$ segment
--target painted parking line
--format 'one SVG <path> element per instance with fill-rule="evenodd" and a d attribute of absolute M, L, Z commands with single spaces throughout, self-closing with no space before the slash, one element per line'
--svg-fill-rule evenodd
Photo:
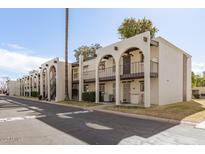
<path fill-rule="evenodd" d="M 18 117 L 14 117 L 4 118 L 0 118 L 0 123 L 6 122 L 17 121 L 29 119 L 35 119 L 39 118 L 46 117 L 45 115 L 38 115 L 34 116 L 30 116 Z"/>
<path fill-rule="evenodd" d="M 61 118 L 65 118 L 69 119 L 73 117 L 69 116 L 69 115 L 82 114 L 93 112 L 93 110 L 84 110 L 82 111 L 76 111 L 72 112 L 60 113 L 56 114 L 57 116 Z"/>
<path fill-rule="evenodd" d="M 45 115 L 32 115 L 34 116 L 29 116 L 17 117 L 1 118 L 0 119 L 0 123 L 8 122 L 17 121 L 30 119 L 34 119 L 48 117 Z M 81 111 L 75 111 L 73 112 L 59 113 L 55 115 L 61 118 L 72 118 L 72 117 L 68 115 L 81 114 L 83 114 L 91 112 L 93 112 L 93 110 L 85 110 Z"/>

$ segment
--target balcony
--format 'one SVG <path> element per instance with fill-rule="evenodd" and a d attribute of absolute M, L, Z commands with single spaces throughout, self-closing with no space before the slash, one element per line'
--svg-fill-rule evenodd
<path fill-rule="evenodd" d="M 144 76 L 144 63 L 140 62 L 134 62 L 130 64 L 129 65 L 129 66 L 123 65 L 120 66 L 120 76 L 121 80 L 132 79 L 136 79 L 143 78 Z M 111 67 L 109 67 L 102 69 L 99 70 L 99 81 L 110 81 L 115 80 L 115 66 Z M 92 71 L 83 72 L 84 83 L 85 82 L 94 82 L 95 80 L 95 70 L 90 70 Z M 158 77 L 158 63 L 153 61 L 151 61 L 150 66 L 150 77 L 153 78 Z M 78 82 L 78 73 L 74 73 L 76 74 L 73 74 L 73 82 Z M 131 68 L 130 66 L 131 65 Z"/>

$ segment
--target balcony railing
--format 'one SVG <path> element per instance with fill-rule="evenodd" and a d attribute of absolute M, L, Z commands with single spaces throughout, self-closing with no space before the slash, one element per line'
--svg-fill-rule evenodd
<path fill-rule="evenodd" d="M 120 65 L 120 74 L 122 79 L 131 78 L 143 77 L 144 75 L 144 63 L 142 62 L 134 62 L 130 64 L 126 68 L 126 65 Z M 111 66 L 113 67 L 108 67 L 103 69 L 99 69 L 99 79 L 115 79 L 115 66 Z M 157 77 L 158 73 L 158 63 L 153 61 L 151 61 L 150 64 L 150 72 L 151 76 L 156 77 Z M 86 80 L 94 80 L 95 78 L 95 70 L 90 70 L 92 71 L 83 72 L 83 79 Z M 75 81 L 79 80 L 78 77 L 78 73 L 75 73 L 75 76 L 73 73 L 73 81 Z"/>
<path fill-rule="evenodd" d="M 113 67 L 109 67 L 102 69 L 99 70 L 99 78 L 110 77 L 111 76 L 115 76 L 115 66 L 111 66 Z"/>

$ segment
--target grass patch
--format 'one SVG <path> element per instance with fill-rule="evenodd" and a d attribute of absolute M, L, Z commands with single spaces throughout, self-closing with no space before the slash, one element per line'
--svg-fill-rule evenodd
<path fill-rule="evenodd" d="M 149 108 L 144 108 L 129 106 L 105 106 L 104 109 L 115 111 L 123 112 L 128 113 L 146 115 L 156 117 L 171 119 L 178 120 L 182 120 L 194 122 L 200 122 L 205 120 L 205 100 L 191 100 L 193 101 L 185 102 L 181 102 L 168 105 L 158 106 L 153 106 Z"/>
<path fill-rule="evenodd" d="M 102 104 L 99 104 L 92 102 L 81 101 L 71 100 L 67 100 L 65 101 L 60 101 L 60 103 L 71 105 L 73 105 L 83 107 L 91 107 L 100 105 Z"/>

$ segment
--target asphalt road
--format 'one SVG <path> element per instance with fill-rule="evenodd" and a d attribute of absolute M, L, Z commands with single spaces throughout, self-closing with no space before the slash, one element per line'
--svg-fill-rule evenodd
<path fill-rule="evenodd" d="M 79 109 L 74 107 L 67 107 L 50 103 L 46 103 L 5 96 L 0 96 L 0 144 L 107 144 L 173 144 L 205 144 L 205 130 L 197 129 L 192 126 L 184 124 L 174 124 L 149 120 L 146 120 L 128 117 L 96 111 Z"/>

